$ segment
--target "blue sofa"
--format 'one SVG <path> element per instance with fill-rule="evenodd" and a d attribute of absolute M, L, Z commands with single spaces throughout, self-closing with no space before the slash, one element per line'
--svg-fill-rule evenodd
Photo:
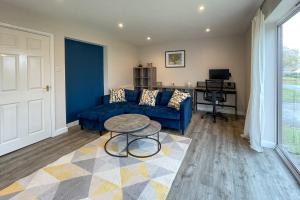
<path fill-rule="evenodd" d="M 142 114 L 147 116 L 151 119 L 160 122 L 163 128 L 170 128 L 180 130 L 183 135 L 186 128 L 187 128 L 191 120 L 192 114 L 192 100 L 190 97 L 181 103 L 181 106 L 179 111 L 173 108 L 168 107 L 167 105 L 173 93 L 172 91 L 167 91 L 159 92 L 156 99 L 156 107 L 148 106 L 142 106 L 138 105 L 140 98 L 141 92 L 132 90 L 125 90 L 126 102 L 118 103 L 109 103 L 109 94 L 102 97 L 101 105 L 84 111 L 78 115 L 79 121 L 81 128 L 96 130 L 100 131 L 100 133 L 105 130 L 104 126 L 104 122 L 111 117 L 122 114 Z"/>

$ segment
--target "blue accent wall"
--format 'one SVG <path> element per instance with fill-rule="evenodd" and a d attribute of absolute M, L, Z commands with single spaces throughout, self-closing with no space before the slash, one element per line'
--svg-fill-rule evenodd
<path fill-rule="evenodd" d="M 100 98 L 104 93 L 103 60 L 103 47 L 95 45 L 72 40 L 68 39 L 65 39 L 65 65 L 66 69 L 65 73 L 66 95 L 66 119 L 67 123 L 69 123 L 77 120 L 78 113 L 84 110 L 95 106 L 99 104 Z"/>

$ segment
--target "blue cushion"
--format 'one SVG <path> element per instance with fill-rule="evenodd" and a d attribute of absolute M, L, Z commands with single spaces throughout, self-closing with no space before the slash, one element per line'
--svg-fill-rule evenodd
<path fill-rule="evenodd" d="M 91 120 L 98 121 L 104 121 L 111 117 L 122 114 L 124 113 L 124 109 L 123 109 L 117 104 L 109 104 L 105 105 L 101 105 L 91 109 L 87 110 L 83 112 L 78 115 L 79 118 Z"/>
<path fill-rule="evenodd" d="M 102 98 L 102 104 L 109 104 L 110 96 L 111 95 L 104 95 Z"/>
<path fill-rule="evenodd" d="M 173 108 L 171 108 L 164 106 L 157 106 L 153 107 L 149 106 L 146 107 L 145 105 L 144 109 L 145 113 L 147 116 L 160 118 L 169 119 L 180 120 L 180 112 Z"/>
<path fill-rule="evenodd" d="M 128 102 L 136 102 L 138 101 L 139 93 L 138 91 L 133 90 L 129 90 L 125 89 L 125 97 Z"/>
<path fill-rule="evenodd" d="M 156 99 L 155 105 L 158 106 L 156 105 L 160 105 L 161 98 L 162 94 L 162 92 L 158 92 Z"/>
<path fill-rule="evenodd" d="M 159 105 L 163 106 L 167 106 L 173 94 L 173 91 L 164 91 L 161 93 L 161 97 Z"/>

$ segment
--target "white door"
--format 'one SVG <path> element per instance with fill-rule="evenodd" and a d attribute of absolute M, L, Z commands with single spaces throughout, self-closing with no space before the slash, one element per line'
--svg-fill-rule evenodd
<path fill-rule="evenodd" d="M 51 136 L 51 112 L 50 91 L 49 89 L 51 80 L 50 57 L 50 38 L 46 36 L 40 35 L 5 27 L 0 25 L 0 156 L 47 138 Z"/>

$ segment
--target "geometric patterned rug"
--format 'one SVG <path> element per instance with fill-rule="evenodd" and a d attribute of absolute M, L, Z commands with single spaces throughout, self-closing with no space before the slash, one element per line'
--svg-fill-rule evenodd
<path fill-rule="evenodd" d="M 191 139 L 185 137 L 173 135 L 161 132 L 160 139 L 162 145 L 161 150 L 158 154 L 148 158 L 136 158 L 130 156 L 126 158 L 118 158 L 109 156 L 104 150 L 104 145 L 110 135 L 107 134 L 75 151 L 64 156 L 49 165 L 18 181 L 0 191 L 0 200 L 5 200 L 9 199 L 16 200 L 106 200 L 147 200 L 166 199 L 169 191 L 189 146 Z M 148 153 L 155 152 L 156 147 L 152 141 L 148 140 L 134 142 L 130 148 L 131 152 L 140 155 L 144 153 Z M 108 149 L 113 153 L 122 153 L 124 149 L 124 138 L 118 137 L 109 144 Z"/>

